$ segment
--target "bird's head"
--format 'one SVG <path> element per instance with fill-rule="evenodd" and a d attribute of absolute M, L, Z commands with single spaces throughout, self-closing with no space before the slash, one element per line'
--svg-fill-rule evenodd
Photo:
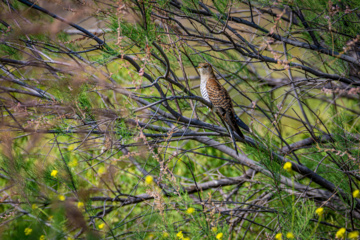
<path fill-rule="evenodd" d="M 213 75 L 213 71 L 211 65 L 207 63 L 200 63 L 197 68 L 198 68 L 198 70 L 200 74 L 200 75 L 205 76 L 209 76 Z"/>

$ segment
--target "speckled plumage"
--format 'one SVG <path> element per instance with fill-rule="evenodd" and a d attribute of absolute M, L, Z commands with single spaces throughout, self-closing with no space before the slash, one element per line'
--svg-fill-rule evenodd
<path fill-rule="evenodd" d="M 244 136 L 238 126 L 236 122 L 236 119 L 231 98 L 226 90 L 214 76 L 208 79 L 206 84 L 206 88 L 209 100 L 214 106 L 218 114 L 223 121 L 228 125 L 227 127 L 238 134 L 240 137 L 244 138 Z"/>
<path fill-rule="evenodd" d="M 248 131 L 248 128 L 236 115 L 234 111 L 232 101 L 227 91 L 216 78 L 213 72 L 211 65 L 204 63 L 198 65 L 199 70 L 201 77 L 200 90 L 203 98 L 211 102 L 214 107 L 216 112 L 227 129 L 230 134 L 235 146 L 235 150 L 238 151 L 235 143 L 235 139 L 232 132 L 236 132 L 240 137 L 244 138 L 243 134 L 239 128 L 239 125 Z"/>

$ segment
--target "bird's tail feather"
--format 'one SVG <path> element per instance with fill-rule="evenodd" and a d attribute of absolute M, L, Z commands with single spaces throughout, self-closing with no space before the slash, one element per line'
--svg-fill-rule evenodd
<path fill-rule="evenodd" d="M 236 155 L 240 155 L 238 153 L 238 149 L 236 143 L 235 137 L 233 131 L 230 126 L 229 127 L 227 123 L 226 126 L 228 128 L 228 132 L 229 132 L 234 146 L 235 152 L 236 150 Z"/>
<path fill-rule="evenodd" d="M 225 119 L 222 118 L 227 117 L 229 116 L 222 116 L 222 115 L 218 113 L 219 115 L 219 117 L 222 122 L 227 129 L 229 133 L 233 143 L 234 147 L 235 150 L 237 155 L 238 155 L 238 149 L 236 144 L 236 140 L 234 134 L 234 133 L 231 126 L 229 125 Z M 240 137 L 244 137 L 243 136 L 240 130 L 239 129 L 240 133 Z"/>
<path fill-rule="evenodd" d="M 248 126 L 235 114 L 234 113 L 236 121 L 236 122 L 238 126 L 242 128 L 248 132 L 250 132 L 250 130 Z"/>

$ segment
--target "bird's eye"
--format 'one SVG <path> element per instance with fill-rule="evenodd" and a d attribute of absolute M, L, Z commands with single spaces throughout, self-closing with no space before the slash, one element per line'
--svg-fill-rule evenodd
<path fill-rule="evenodd" d="M 204 68 L 207 68 L 209 66 L 204 66 Z"/>

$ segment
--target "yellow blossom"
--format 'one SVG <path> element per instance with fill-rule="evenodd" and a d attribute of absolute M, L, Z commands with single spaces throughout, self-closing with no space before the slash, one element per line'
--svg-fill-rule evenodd
<path fill-rule="evenodd" d="M 354 190 L 353 193 L 353 197 L 355 198 L 359 198 L 360 196 L 360 190 L 356 189 L 358 190 Z"/>
<path fill-rule="evenodd" d="M 291 172 L 292 170 L 292 163 L 290 162 L 286 162 L 283 167 L 285 171 L 286 170 L 287 172 Z"/>
<path fill-rule="evenodd" d="M 353 231 L 349 233 L 348 236 L 349 239 L 358 239 L 359 235 L 359 231 Z"/>
<path fill-rule="evenodd" d="M 52 170 L 51 175 L 52 177 L 56 178 L 58 173 L 58 170 Z"/>
<path fill-rule="evenodd" d="M 98 227 L 99 229 L 103 229 L 105 225 L 105 223 L 102 223 L 98 225 Z"/>
<path fill-rule="evenodd" d="M 59 195 L 58 198 L 60 201 L 65 201 L 66 197 L 63 195 Z"/>
<path fill-rule="evenodd" d="M 195 209 L 191 207 L 189 208 L 188 208 L 186 212 L 187 214 L 191 214 L 195 212 Z"/>
<path fill-rule="evenodd" d="M 26 236 L 27 235 L 30 235 L 31 234 L 33 230 L 30 228 L 25 228 L 24 232 Z"/>
<path fill-rule="evenodd" d="M 315 212 L 320 218 L 322 216 L 324 212 L 324 208 L 320 207 L 321 208 L 317 208 Z"/>
<path fill-rule="evenodd" d="M 52 221 L 53 217 L 54 216 L 49 216 L 48 219 L 48 221 Z"/>
<path fill-rule="evenodd" d="M 344 238 L 345 237 L 346 229 L 345 228 L 341 228 L 337 231 L 336 236 L 336 238 Z"/>
<path fill-rule="evenodd" d="M 72 144 L 68 146 L 68 151 L 73 151 L 75 149 L 76 145 L 74 144 Z"/>
<path fill-rule="evenodd" d="M 33 210 L 37 208 L 37 205 L 36 204 L 32 204 L 32 208 Z"/>
<path fill-rule="evenodd" d="M 75 167 L 78 166 L 78 162 L 77 158 L 75 158 L 69 162 L 69 166 L 71 167 Z"/>
<path fill-rule="evenodd" d="M 45 235 L 41 235 L 39 239 L 40 240 L 45 240 Z"/>
<path fill-rule="evenodd" d="M 165 238 L 169 237 L 169 233 L 168 232 L 164 232 L 162 236 Z"/>
<path fill-rule="evenodd" d="M 278 233 L 275 235 L 275 239 L 278 240 L 282 240 L 282 233 Z"/>
<path fill-rule="evenodd" d="M 223 233 L 219 233 L 216 235 L 216 239 L 221 240 L 222 240 L 223 236 Z"/>
<path fill-rule="evenodd" d="M 74 238 L 70 237 L 68 237 L 67 240 L 74 240 Z"/>
<path fill-rule="evenodd" d="M 179 231 L 176 236 L 180 239 L 184 239 L 182 238 L 184 237 L 182 231 Z"/>
<path fill-rule="evenodd" d="M 106 168 L 103 166 L 101 166 L 98 170 L 98 174 L 102 175 L 103 174 L 106 172 Z"/>
<path fill-rule="evenodd" d="M 145 178 L 145 182 L 148 186 L 149 185 L 153 183 L 153 177 L 151 175 L 147 175 Z"/>
<path fill-rule="evenodd" d="M 218 229 L 216 228 L 218 227 L 212 227 L 211 230 L 212 232 L 216 233 Z"/>
<path fill-rule="evenodd" d="M 286 235 L 287 238 L 290 239 L 294 239 L 295 237 L 293 233 L 292 232 L 288 232 Z"/>
<path fill-rule="evenodd" d="M 154 234 L 150 233 L 148 236 L 149 239 L 153 239 L 154 238 Z"/>
<path fill-rule="evenodd" d="M 190 238 L 188 237 L 184 238 L 182 239 L 184 240 L 190 240 Z"/>
<path fill-rule="evenodd" d="M 77 207 L 80 209 L 84 208 L 84 203 L 82 202 L 78 202 Z"/>

